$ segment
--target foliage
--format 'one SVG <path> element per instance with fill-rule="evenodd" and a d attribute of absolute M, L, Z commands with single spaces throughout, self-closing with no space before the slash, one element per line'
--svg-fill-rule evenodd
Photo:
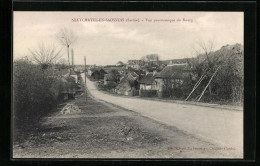
<path fill-rule="evenodd" d="M 142 88 L 139 92 L 139 96 L 142 97 L 156 97 L 157 95 L 157 90 L 142 90 Z"/>
<path fill-rule="evenodd" d="M 14 114 L 15 120 L 18 124 L 22 121 L 30 122 L 38 122 L 39 118 L 51 112 L 58 102 L 58 98 L 61 91 L 70 87 L 74 86 L 70 81 L 58 79 L 54 77 L 49 77 L 49 70 L 45 70 L 39 65 L 34 64 L 27 60 L 19 60 L 14 62 L 13 69 L 13 96 Z"/>
<path fill-rule="evenodd" d="M 148 62 L 151 61 L 158 61 L 159 59 L 159 58 L 158 54 L 151 54 L 141 57 L 141 60 L 148 61 Z"/>
<path fill-rule="evenodd" d="M 219 50 L 213 52 L 206 57 L 205 54 L 201 54 L 194 58 L 189 61 L 190 66 L 191 65 L 193 73 L 197 76 L 196 80 L 198 80 L 201 75 L 205 74 L 206 76 L 192 96 L 195 100 L 197 96 L 200 95 L 203 90 L 209 81 L 211 77 L 218 67 L 220 67 L 218 71 L 206 91 L 202 99 L 204 101 L 222 101 L 237 102 L 241 102 L 243 97 L 244 68 L 244 63 L 243 65 L 244 57 L 243 48 L 241 44 L 237 44 L 229 46 L 231 45 L 224 46 Z M 210 66 L 208 61 L 211 61 Z"/>
<path fill-rule="evenodd" d="M 133 96 L 139 96 L 139 90 L 132 89 L 130 95 Z"/>
<path fill-rule="evenodd" d="M 53 64 L 55 61 L 60 59 L 61 55 L 61 50 L 63 49 L 58 49 L 55 45 L 51 44 L 48 45 L 43 43 L 40 43 L 37 48 L 29 49 L 30 52 L 32 57 L 31 57 L 34 62 L 38 64 L 42 65 L 42 68 L 45 69 L 49 66 L 47 65 Z"/>

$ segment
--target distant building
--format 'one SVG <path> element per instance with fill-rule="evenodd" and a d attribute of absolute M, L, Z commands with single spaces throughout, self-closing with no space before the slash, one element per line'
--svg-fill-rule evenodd
<path fill-rule="evenodd" d="M 116 64 L 116 66 L 124 66 L 125 65 L 122 61 L 118 61 Z"/>
<path fill-rule="evenodd" d="M 141 69 L 139 68 L 145 64 L 146 63 L 142 60 L 128 60 L 126 67 L 128 70 L 129 66 L 131 68 L 137 69 Z"/>
<path fill-rule="evenodd" d="M 104 75 L 108 73 L 103 69 L 95 69 L 94 71 L 90 69 L 91 71 L 91 77 L 95 79 L 104 79 Z"/>
<path fill-rule="evenodd" d="M 144 62 L 145 60 L 145 64 L 152 64 L 159 65 L 159 58 L 158 54 L 151 54 L 147 55 L 141 58 Z"/>
<path fill-rule="evenodd" d="M 190 59 L 188 58 L 185 58 L 181 59 L 177 59 L 163 60 L 159 61 L 160 66 L 161 65 L 163 64 L 166 65 L 170 65 L 179 64 L 188 63 L 186 62 Z"/>
<path fill-rule="evenodd" d="M 73 70 L 70 71 L 70 76 L 74 78 L 75 79 L 75 83 L 78 83 L 78 79 L 79 75 L 78 77 L 79 74 Z"/>
<path fill-rule="evenodd" d="M 95 73 L 96 69 L 92 68 L 89 68 L 88 71 L 88 75 L 91 76 L 94 71 Z"/>

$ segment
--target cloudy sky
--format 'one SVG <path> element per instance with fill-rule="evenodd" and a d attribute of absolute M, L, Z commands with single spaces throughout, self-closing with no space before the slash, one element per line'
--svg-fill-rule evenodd
<path fill-rule="evenodd" d="M 120 60 L 124 62 L 130 59 L 139 59 L 144 55 L 156 53 L 163 60 L 196 56 L 193 48 L 198 48 L 196 43 L 203 42 L 214 41 L 214 50 L 218 49 L 222 46 L 228 44 L 243 43 L 243 22 L 244 18 L 242 12 L 14 12 L 13 31 L 13 50 L 14 60 L 26 56 L 30 56 L 29 49 L 37 48 L 40 42 L 57 45 L 57 47 L 61 47 L 55 38 L 55 34 L 63 27 L 70 29 L 77 35 L 77 41 L 70 46 L 74 49 L 75 64 L 84 64 L 84 55 L 88 64 L 95 64 L 99 65 L 114 64 Z M 107 22 L 71 21 L 74 19 L 92 19 L 90 18 L 103 19 L 109 19 L 114 18 L 125 19 L 121 22 Z M 64 48 L 62 53 L 64 59 L 67 59 L 66 48 Z M 127 19 L 139 19 L 139 22 L 128 22 Z M 168 19 L 176 21 L 174 22 L 164 21 Z M 158 22 L 154 22 L 154 20 L 165 20 Z M 146 21 L 148 18 L 151 22 Z M 191 21 L 183 21 L 184 19 Z M 177 21 L 179 18 L 181 21 Z"/>

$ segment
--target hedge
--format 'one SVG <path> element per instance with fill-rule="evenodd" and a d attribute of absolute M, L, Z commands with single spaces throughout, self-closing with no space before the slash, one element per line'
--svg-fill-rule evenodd
<path fill-rule="evenodd" d="M 139 90 L 139 96 L 142 97 L 157 97 L 157 90 Z"/>

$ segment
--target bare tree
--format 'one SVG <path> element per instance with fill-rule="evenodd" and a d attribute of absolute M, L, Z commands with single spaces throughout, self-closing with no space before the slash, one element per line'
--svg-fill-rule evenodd
<path fill-rule="evenodd" d="M 63 58 L 59 60 L 58 63 L 58 64 L 65 65 L 66 64 L 66 60 Z"/>
<path fill-rule="evenodd" d="M 205 78 L 210 77 L 211 77 L 209 82 L 208 84 L 202 93 L 198 100 L 199 101 L 203 95 L 207 87 L 209 87 L 209 93 L 212 94 L 211 91 L 211 87 L 210 83 L 216 72 L 217 72 L 219 68 L 219 66 L 215 72 L 213 70 L 215 69 L 213 69 L 216 64 L 215 63 L 215 59 L 211 59 L 210 55 L 213 53 L 214 46 L 214 42 L 215 41 L 211 40 L 206 43 L 204 41 L 200 41 L 196 43 L 196 47 L 192 47 L 196 54 L 197 58 L 197 59 L 188 60 L 187 62 L 191 67 L 195 67 L 195 72 L 199 72 L 198 75 L 199 76 L 200 74 L 200 77 L 196 84 L 194 86 L 192 90 L 188 96 L 185 100 L 188 100 L 191 95 L 197 88 Z M 205 56 L 206 56 L 206 58 L 201 64 L 198 59 L 200 55 Z M 212 76 L 212 72 L 214 72 L 214 73 Z"/>
<path fill-rule="evenodd" d="M 141 60 L 148 61 L 158 61 L 159 59 L 159 58 L 158 54 L 148 54 L 150 55 L 146 55 L 142 57 L 141 56 Z"/>
<path fill-rule="evenodd" d="M 55 63 L 55 61 L 60 59 L 61 58 L 61 54 L 62 48 L 60 50 L 59 48 L 52 44 L 47 45 L 42 42 L 40 42 L 37 48 L 29 49 L 30 52 L 32 56 L 31 58 L 33 62 L 34 62 L 41 65 L 47 65 Z"/>
<path fill-rule="evenodd" d="M 206 57 L 208 63 L 207 63 L 209 68 L 211 68 L 213 64 L 213 63 L 210 59 L 210 57 L 209 57 L 212 52 L 213 52 L 214 46 L 214 42 L 215 41 L 211 40 L 207 42 L 207 44 L 203 41 L 197 42 L 197 46 L 195 49 L 193 46 L 193 48 L 197 55 L 204 54 Z"/>
<path fill-rule="evenodd" d="M 60 44 L 67 47 L 68 61 L 68 65 L 70 65 L 69 54 L 69 48 L 71 44 L 75 42 L 77 38 L 74 33 L 71 29 L 63 28 L 56 34 L 56 38 L 60 43 Z"/>

